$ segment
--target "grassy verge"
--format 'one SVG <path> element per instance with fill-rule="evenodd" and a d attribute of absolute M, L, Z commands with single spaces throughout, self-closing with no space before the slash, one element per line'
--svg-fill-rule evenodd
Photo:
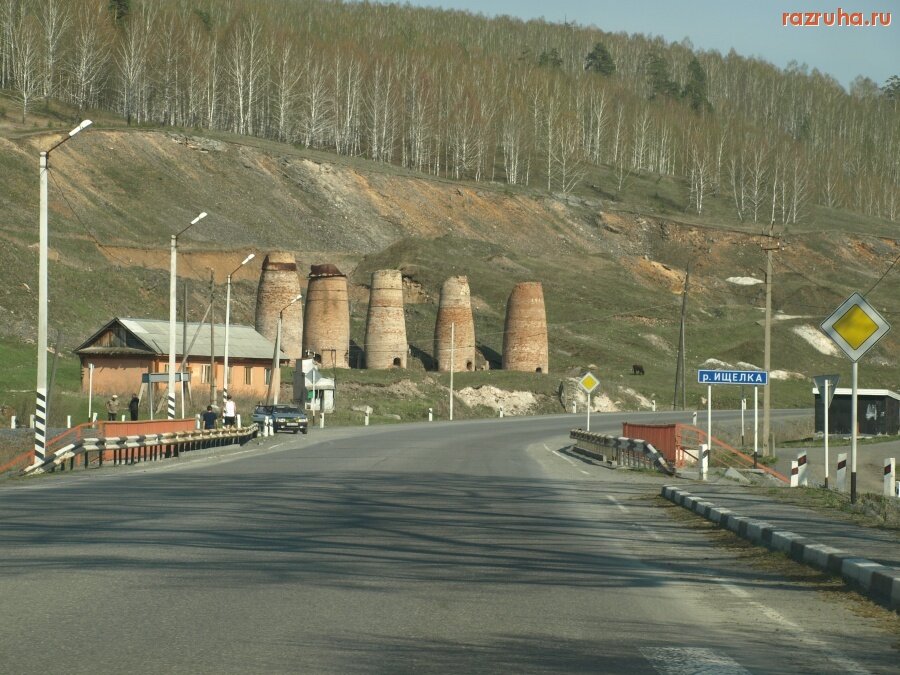
<path fill-rule="evenodd" d="M 780 488 L 768 488 L 767 493 L 773 498 L 792 504 L 822 511 L 843 513 L 854 523 L 865 526 L 900 531 L 900 500 L 867 493 L 860 494 L 856 504 L 850 504 L 850 495 L 823 488 L 800 487 L 788 490 Z"/>

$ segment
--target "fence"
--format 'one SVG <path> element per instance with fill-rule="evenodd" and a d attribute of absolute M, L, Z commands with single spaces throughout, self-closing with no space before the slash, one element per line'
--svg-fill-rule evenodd
<path fill-rule="evenodd" d="M 259 434 L 258 425 L 253 424 L 248 427 L 203 430 L 192 428 L 186 431 L 173 431 L 158 433 L 117 436 L 72 438 L 71 442 L 47 455 L 43 464 L 29 467 L 24 472 L 32 474 L 65 469 L 74 470 L 78 464 L 85 469 L 110 463 L 114 465 L 134 464 L 142 462 L 153 461 L 180 456 L 182 452 L 237 443 L 243 444 Z M 190 422 L 193 426 L 194 420 L 179 420 L 175 422 Z"/>
<path fill-rule="evenodd" d="M 573 448 L 575 451 L 606 463 L 611 467 L 622 467 L 656 469 L 670 475 L 674 475 L 674 469 L 656 449 L 653 444 L 641 439 L 590 433 L 577 428 L 570 432 L 570 438 L 576 441 Z"/>

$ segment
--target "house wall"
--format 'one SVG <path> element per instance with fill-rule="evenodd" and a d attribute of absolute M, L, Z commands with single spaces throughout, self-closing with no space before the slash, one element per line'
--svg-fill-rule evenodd
<path fill-rule="evenodd" d="M 87 395 L 90 386 L 89 363 L 94 363 L 93 394 L 101 396 L 115 393 L 123 398 L 140 391 L 142 375 L 148 372 L 165 373 L 169 360 L 156 358 L 93 355 L 89 357 L 81 357 L 81 391 Z M 229 364 L 230 371 L 229 390 L 234 397 L 264 397 L 267 391 L 266 371 L 271 368 L 271 361 L 230 359 Z M 209 382 L 202 382 L 203 365 L 209 365 L 209 359 L 188 359 L 188 369 L 191 374 L 191 389 L 196 396 L 209 391 Z M 223 385 L 224 366 L 221 361 L 216 363 L 216 386 L 220 392 Z M 155 398 L 164 395 L 167 383 L 156 383 L 154 391 Z M 245 367 L 250 367 L 250 385 L 245 382 Z"/>

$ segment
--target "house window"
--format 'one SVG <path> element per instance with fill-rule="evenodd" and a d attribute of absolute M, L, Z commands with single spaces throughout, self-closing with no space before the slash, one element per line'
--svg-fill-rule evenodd
<path fill-rule="evenodd" d="M 244 366 L 244 385 L 252 385 L 252 367 L 248 366 Z"/>
<path fill-rule="evenodd" d="M 201 383 L 210 383 L 210 364 L 201 364 Z"/>
<path fill-rule="evenodd" d="M 268 386 L 271 382 L 272 369 L 270 368 L 265 368 L 265 373 L 264 384 Z"/>

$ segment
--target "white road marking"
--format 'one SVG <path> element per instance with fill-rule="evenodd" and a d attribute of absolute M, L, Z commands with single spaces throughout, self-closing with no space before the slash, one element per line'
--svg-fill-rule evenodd
<path fill-rule="evenodd" d="M 739 663 L 727 656 L 717 653 L 710 649 L 701 648 L 662 647 L 660 648 L 640 648 L 641 653 L 649 662 L 655 670 L 663 675 L 696 675 L 700 674 L 719 675 L 750 675 L 749 671 L 743 668 Z"/>
<path fill-rule="evenodd" d="M 571 459 L 562 454 L 555 450 L 551 450 L 546 444 L 543 444 L 545 449 L 550 452 L 551 452 L 577 468 L 577 464 Z M 589 472 L 579 468 L 580 472 L 585 475 L 590 475 Z"/>
<path fill-rule="evenodd" d="M 638 527 L 656 541 L 662 541 L 661 537 L 653 530 L 649 528 L 642 525 L 639 525 Z"/>
<path fill-rule="evenodd" d="M 611 501 L 614 504 L 622 511 L 627 513 L 628 511 L 627 507 L 624 506 L 620 503 L 613 497 L 611 495 L 607 495 L 607 499 Z"/>

